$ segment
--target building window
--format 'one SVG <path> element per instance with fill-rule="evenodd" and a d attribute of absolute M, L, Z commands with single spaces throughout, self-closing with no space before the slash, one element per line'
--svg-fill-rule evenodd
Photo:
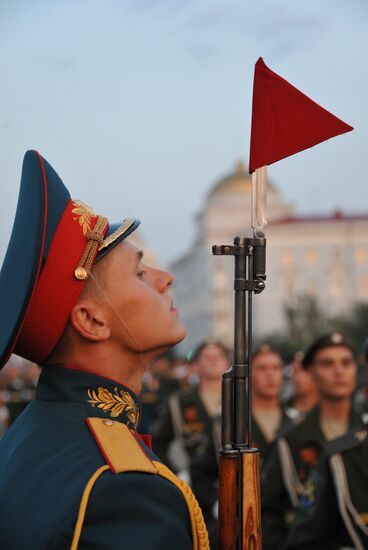
<path fill-rule="evenodd" d="M 293 266 L 294 264 L 294 258 L 293 254 L 291 250 L 283 250 L 281 254 L 281 262 L 283 267 L 285 268 L 289 268 Z"/>
<path fill-rule="evenodd" d="M 368 277 L 360 277 L 358 281 L 358 283 L 359 293 L 364 295 L 367 296 L 368 296 Z"/>
<path fill-rule="evenodd" d="M 308 265 L 313 266 L 317 264 L 318 264 L 319 259 L 319 255 L 317 250 L 313 249 L 308 249 L 306 252 L 306 261 Z"/>
<path fill-rule="evenodd" d="M 364 264 L 368 263 L 368 248 L 360 248 L 356 250 L 356 259 L 357 263 L 361 265 Z"/>
<path fill-rule="evenodd" d="M 340 265 L 342 261 L 342 250 L 338 247 L 333 247 L 331 250 L 331 255 L 332 261 L 334 265 Z"/>
<path fill-rule="evenodd" d="M 342 294 L 343 294 L 344 288 L 342 277 L 336 276 L 330 280 L 330 294 L 333 299 L 337 299 L 341 298 Z"/>

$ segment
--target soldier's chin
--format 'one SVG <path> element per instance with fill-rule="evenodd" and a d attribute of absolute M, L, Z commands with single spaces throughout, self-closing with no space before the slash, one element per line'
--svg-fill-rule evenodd
<path fill-rule="evenodd" d="M 183 324 L 181 324 L 180 330 L 175 331 L 175 334 L 173 334 L 169 341 L 161 346 L 158 346 L 155 350 L 157 355 L 158 355 L 167 351 L 174 346 L 178 344 L 183 341 L 186 335 L 186 330 Z"/>
<path fill-rule="evenodd" d="M 351 392 L 346 390 L 341 390 L 343 391 L 335 391 L 330 394 L 330 399 L 333 401 L 337 401 L 344 400 L 351 397 Z"/>
<path fill-rule="evenodd" d="M 183 323 L 181 321 L 180 324 L 180 328 L 178 331 L 177 339 L 173 345 L 175 345 L 183 341 L 186 336 L 186 329 Z"/>

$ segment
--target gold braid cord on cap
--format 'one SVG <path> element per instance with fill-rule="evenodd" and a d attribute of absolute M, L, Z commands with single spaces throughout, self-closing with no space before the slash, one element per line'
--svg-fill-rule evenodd
<path fill-rule="evenodd" d="M 104 239 L 104 233 L 108 223 L 108 219 L 102 216 L 98 216 L 97 220 L 94 227 L 86 233 L 87 244 L 76 269 L 75 270 L 75 277 L 80 280 L 84 280 L 88 278 L 95 257 L 101 244 Z"/>

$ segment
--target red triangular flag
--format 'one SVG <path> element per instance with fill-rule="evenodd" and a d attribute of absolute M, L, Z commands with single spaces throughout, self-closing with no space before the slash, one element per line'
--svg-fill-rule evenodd
<path fill-rule="evenodd" d="M 271 164 L 286 157 L 313 146 L 327 139 L 352 130 L 353 128 L 320 106 L 266 66 L 262 58 L 259 58 L 255 66 L 253 95 L 251 139 L 249 173 L 260 167 Z"/>

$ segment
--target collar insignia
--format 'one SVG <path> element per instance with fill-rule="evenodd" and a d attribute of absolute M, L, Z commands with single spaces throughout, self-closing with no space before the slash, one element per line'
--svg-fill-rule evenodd
<path fill-rule="evenodd" d="M 88 389 L 88 397 L 89 395 L 88 403 L 102 410 L 107 413 L 112 417 L 115 418 L 119 417 L 122 413 L 126 414 L 128 421 L 135 425 L 137 424 L 139 413 L 138 407 L 133 398 L 127 391 L 119 390 L 116 386 L 114 389 L 114 393 L 102 387 L 98 387 L 97 392 L 93 389 Z"/>

